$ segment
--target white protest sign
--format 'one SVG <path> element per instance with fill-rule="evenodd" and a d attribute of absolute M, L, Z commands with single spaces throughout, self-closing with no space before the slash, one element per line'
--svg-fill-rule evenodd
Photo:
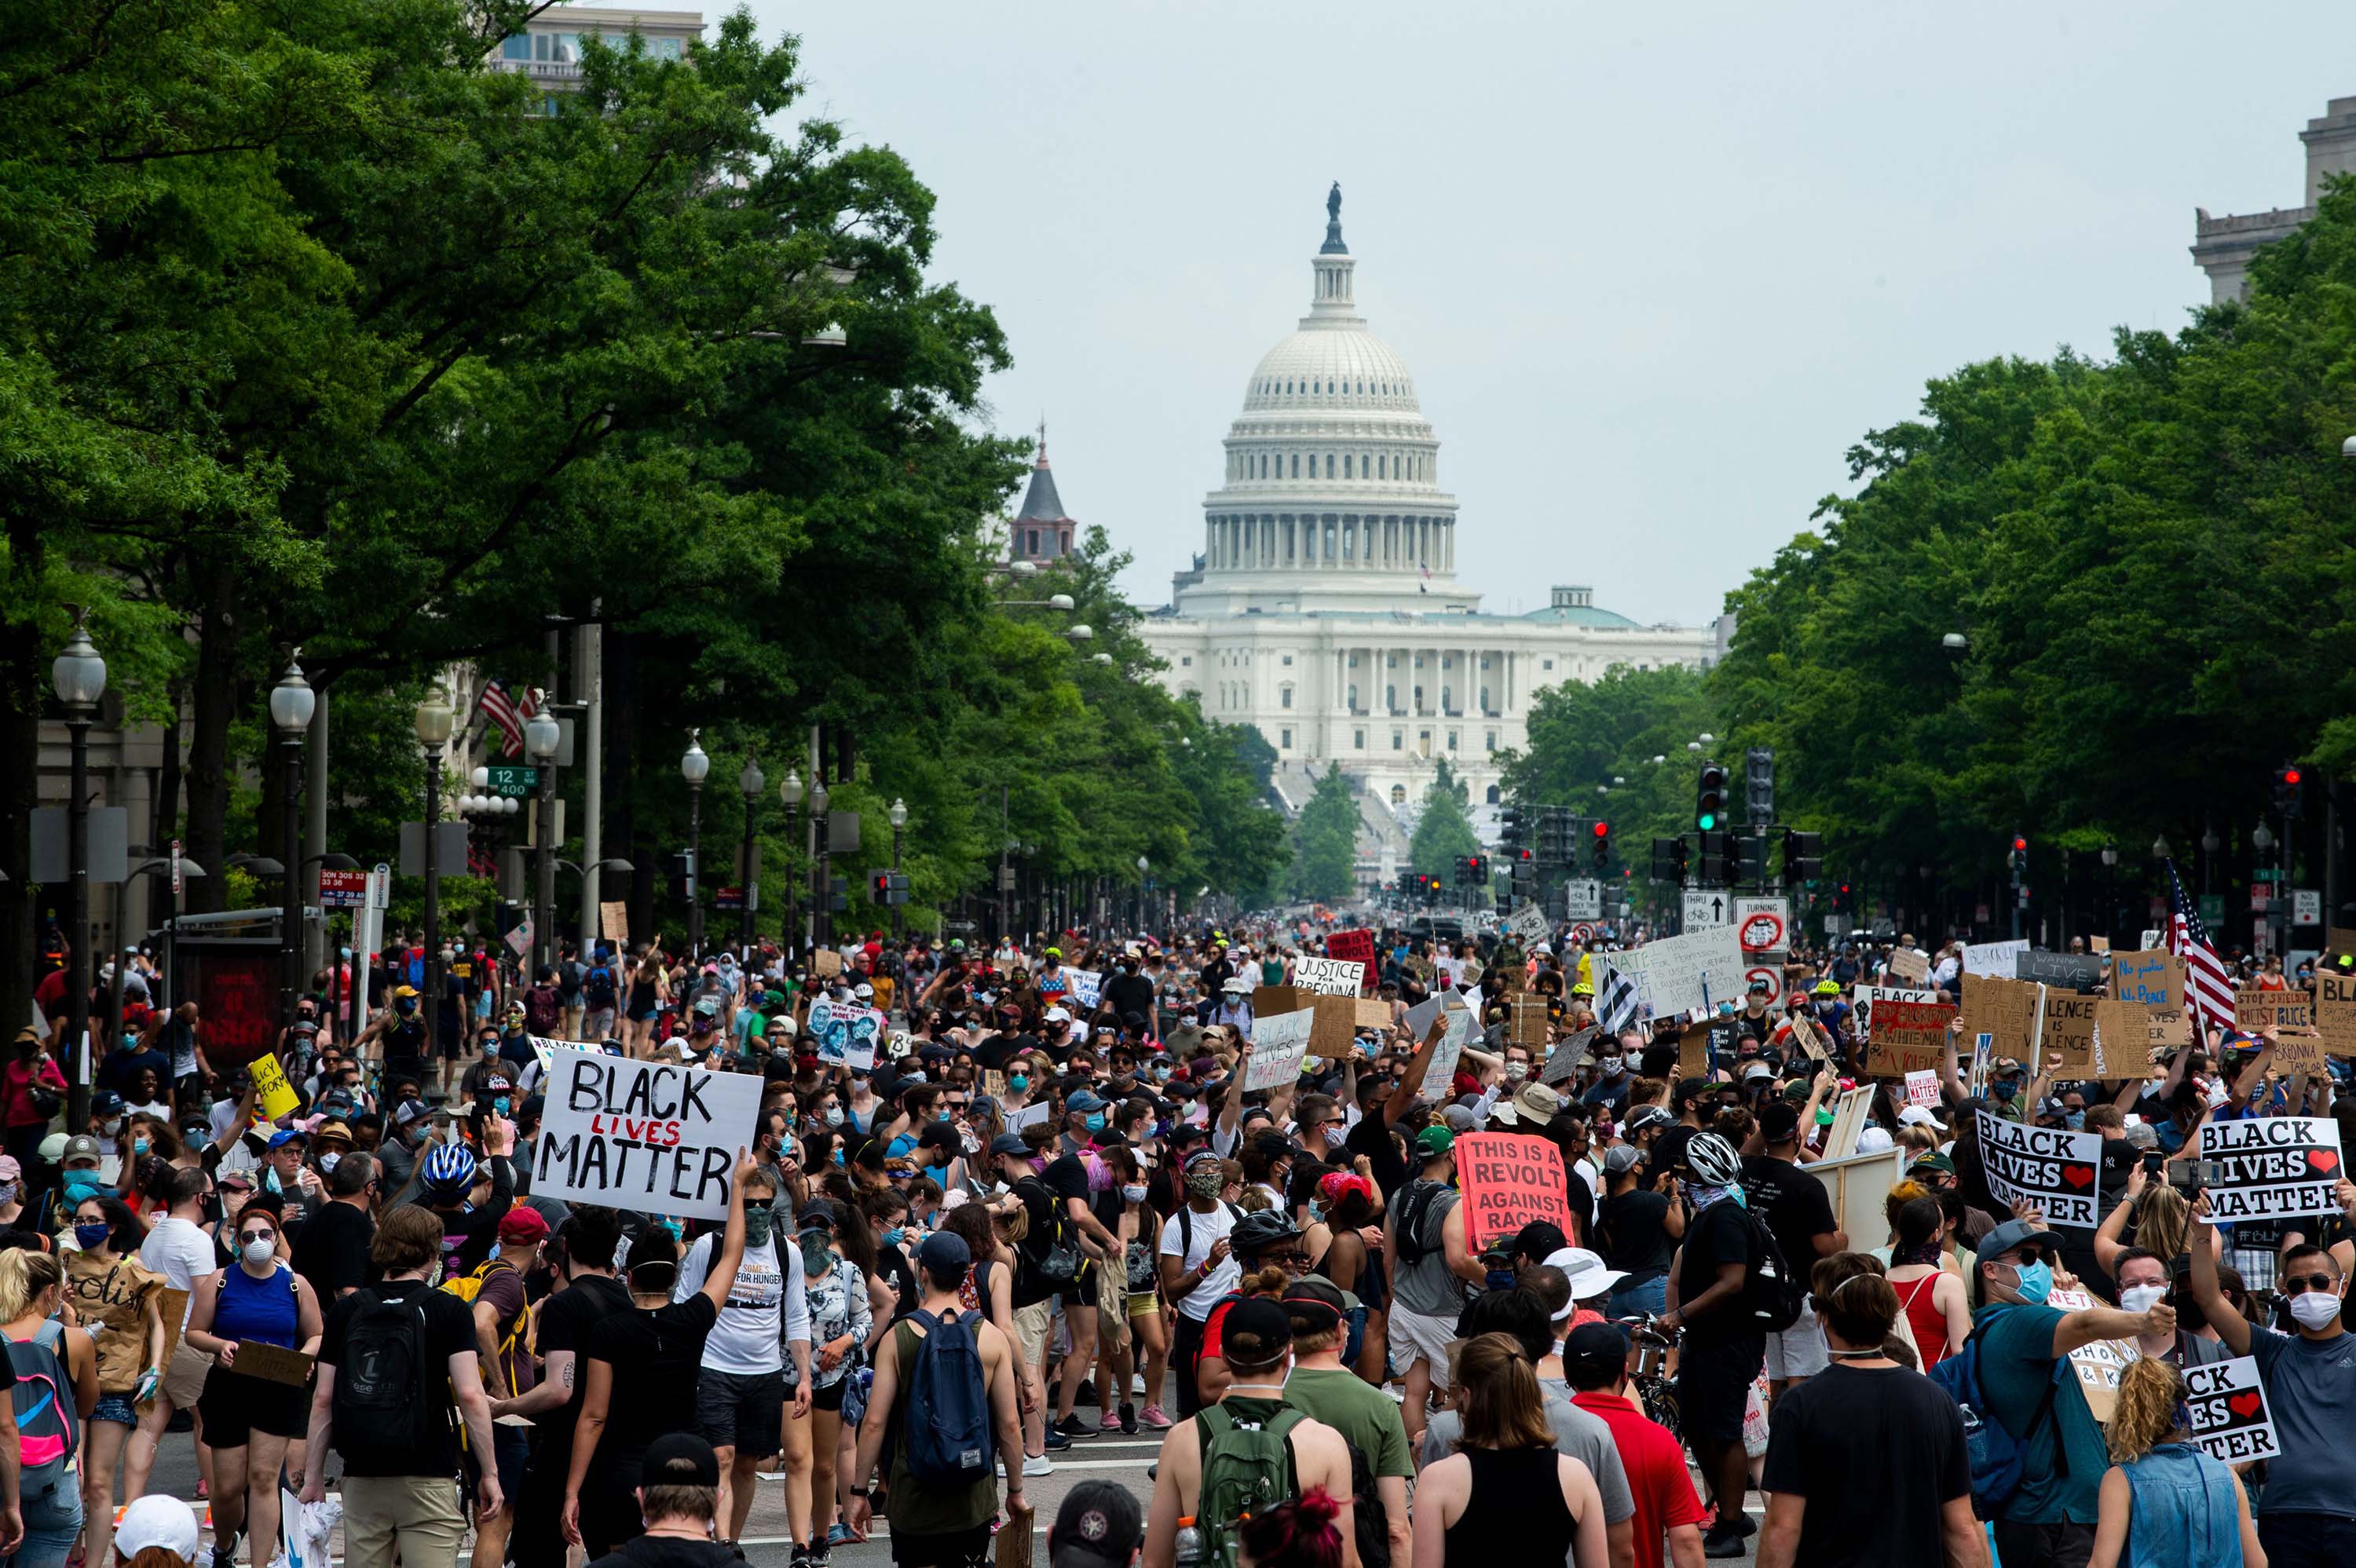
<path fill-rule="evenodd" d="M 1939 1104 L 1940 1089 L 1937 1073 L 1930 1069 L 1907 1072 L 1905 1078 L 1906 1101 L 1910 1106 L 1934 1107 Z"/>
<path fill-rule="evenodd" d="M 1447 1099 L 1458 1061 L 1469 1037 L 1472 1016 L 1451 994 L 1443 993 L 1409 1010 L 1405 1020 L 1419 1048 L 1442 1007 L 1447 1007 L 1448 1027 L 1431 1058 L 1419 1093 L 1428 1102 L 1436 1103 Z"/>
<path fill-rule="evenodd" d="M 2047 1224 L 2057 1230 L 2094 1231 L 2100 1221 L 2096 1207 L 2102 1138 L 2100 1132 L 2075 1132 L 2023 1125 L 1980 1110 L 1976 1117 L 1982 1163 L 1991 1195 L 2003 1206 L 2024 1200 L 2042 1211 Z"/>
<path fill-rule="evenodd" d="M 1030 1126 L 1044 1123 L 1048 1117 L 1053 1108 L 1052 1101 L 1041 1100 L 1013 1113 L 1006 1118 L 1004 1125 L 1008 1132 L 1019 1133 Z"/>
<path fill-rule="evenodd" d="M 1719 1001 L 1739 1001 L 1743 994 L 1745 965 L 1735 927 L 1720 925 L 1612 954 L 1612 965 L 1635 987 L 1642 1018 L 1658 1018 L 1706 1009 Z"/>
<path fill-rule="evenodd" d="M 1066 998 L 1075 1009 L 1093 1010 L 1098 1004 L 1103 976 L 1101 971 L 1066 968 L 1062 971 L 1070 985 Z M 1076 1019 L 1083 1015 L 1076 1011 Z"/>
<path fill-rule="evenodd" d="M 1313 1008 L 1304 1008 L 1292 1012 L 1258 1018 L 1243 1088 L 1247 1091 L 1273 1090 L 1297 1082 L 1307 1052 L 1315 1014 Z"/>
<path fill-rule="evenodd" d="M 1325 996 L 1356 997 L 1365 971 L 1360 960 L 1302 956 L 1295 961 L 1294 986 Z"/>
<path fill-rule="evenodd" d="M 1884 1000 L 1916 1003 L 1935 1003 L 1939 997 L 1934 990 L 1913 987 L 1860 985 L 1854 988 L 1853 1011 L 1859 1038 L 1870 1038 L 1873 1009 L 1876 1004 Z"/>
<path fill-rule="evenodd" d="M 1537 903 L 1525 903 L 1505 921 L 1505 928 L 1526 944 L 1544 940 L 1549 933 L 1550 923 L 1544 911 Z"/>
<path fill-rule="evenodd" d="M 1963 970 L 1967 973 L 2008 978 L 2015 978 L 2018 955 L 2029 950 L 2029 939 L 2014 939 L 2001 942 L 1965 945 L 1963 952 Z"/>
<path fill-rule="evenodd" d="M 2338 1124 L 2331 1117 L 2284 1116 L 2227 1121 L 2205 1120 L 2200 1126 L 2200 1157 L 2222 1167 L 2208 1183 L 2211 1220 L 2221 1221 L 2338 1212 L 2334 1191 L 2342 1171 Z"/>
<path fill-rule="evenodd" d="M 811 1002 L 807 1020 L 808 1034 L 815 1041 L 821 1061 L 843 1065 L 854 1071 L 873 1071 L 877 1046 L 888 1021 L 879 1009 L 838 1004 L 822 997 Z"/>
<path fill-rule="evenodd" d="M 2126 1366 L 2141 1355 L 2131 1340 L 2104 1339 L 2092 1341 L 2071 1352 L 2070 1360 L 2091 1413 L 2098 1424 L 2107 1425 L 2115 1410 L 2118 1386 Z M 2103 1305 L 2083 1289 L 2057 1287 L 2050 1290 L 2045 1304 L 2065 1312 L 2089 1310 Z"/>
<path fill-rule="evenodd" d="M 576 1050 L 552 1051 L 541 1129 L 533 1149 L 531 1189 L 534 1195 L 709 1221 L 726 1219 L 731 1177 L 737 1152 L 755 1139 L 764 1081 L 751 1074 L 713 1073 L 698 1066 L 616 1058 Z"/>
<path fill-rule="evenodd" d="M 2254 1359 L 2247 1356 L 2184 1369 L 2190 1434 L 2211 1456 L 2223 1463 L 2233 1464 L 2279 1456 L 2281 1449 Z"/>

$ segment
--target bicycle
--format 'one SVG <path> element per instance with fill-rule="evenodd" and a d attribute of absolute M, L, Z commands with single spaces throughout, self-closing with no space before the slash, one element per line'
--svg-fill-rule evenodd
<path fill-rule="evenodd" d="M 1677 1334 L 1660 1328 L 1660 1317 L 1649 1313 L 1619 1321 L 1630 1339 L 1628 1371 L 1630 1383 L 1642 1413 L 1683 1441 L 1674 1380 L 1666 1372 L 1670 1354 L 1676 1348 Z"/>

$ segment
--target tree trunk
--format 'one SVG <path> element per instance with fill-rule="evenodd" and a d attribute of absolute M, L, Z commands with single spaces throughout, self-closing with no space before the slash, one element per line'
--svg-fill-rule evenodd
<path fill-rule="evenodd" d="M 174 682 L 170 689 L 172 718 L 163 728 L 161 762 L 155 795 L 153 826 L 150 841 L 158 853 L 168 854 L 171 840 L 177 836 L 182 771 L 182 709 L 187 695 L 184 683 Z"/>
<path fill-rule="evenodd" d="M 226 908 L 226 819 L 230 795 L 229 732 L 238 689 L 235 574 L 227 562 L 208 560 L 199 566 L 198 655 L 193 694 L 193 731 L 185 773 L 188 796 L 187 852 L 207 873 L 188 882 L 185 902 L 192 912 L 213 912 Z"/>
<path fill-rule="evenodd" d="M 30 818 L 37 799 L 39 695 L 48 686 L 39 623 L 30 618 L 0 626 L 0 869 L 8 880 L 0 889 L 0 1019 L 8 1020 L 4 1038 L 10 1039 L 31 1016 L 37 927 L 36 888 L 30 879 Z"/>

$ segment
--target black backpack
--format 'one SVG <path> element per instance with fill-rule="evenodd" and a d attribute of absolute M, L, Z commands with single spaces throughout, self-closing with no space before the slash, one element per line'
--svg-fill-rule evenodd
<path fill-rule="evenodd" d="M 331 1416 L 337 1449 L 348 1457 L 356 1450 L 417 1449 L 427 1448 L 436 1437 L 433 1413 L 438 1400 L 446 1413 L 447 1402 L 430 1379 L 424 1318 L 426 1292 L 422 1289 L 405 1299 L 387 1297 L 372 1288 L 355 1292 L 357 1307 L 348 1327 L 331 1399 Z"/>
<path fill-rule="evenodd" d="M 1387 1509 L 1377 1490 L 1376 1478 L 1367 1456 L 1357 1445 L 1344 1438 L 1351 1460 L 1351 1483 L 1354 1499 L 1354 1529 L 1362 1568 L 1391 1568 L 1391 1544 Z"/>
<path fill-rule="evenodd" d="M 1071 1232 L 1072 1225 L 1064 1201 L 1050 1192 L 1037 1177 L 1027 1177 L 1015 1184 L 1014 1192 L 1027 1196 L 1033 1189 L 1045 1198 L 1051 1219 L 1043 1235 L 1041 1228 L 1033 1224 L 1021 1245 L 1040 1281 L 1061 1291 L 1077 1283 L 1087 1261 Z"/>
<path fill-rule="evenodd" d="M 1441 1193 L 1451 1190 L 1444 1184 L 1419 1179 L 1408 1188 L 1396 1213 L 1397 1259 L 1402 1267 L 1419 1261 L 1436 1249 L 1424 1243 L 1422 1232 L 1432 1207 Z"/>
<path fill-rule="evenodd" d="M 1763 1332 L 1780 1332 L 1795 1326 L 1802 1313 L 1808 1286 L 1794 1277 L 1772 1228 L 1746 1210 L 1738 1211 L 1751 1233 L 1751 1246 L 1743 1293 L 1743 1308 L 1754 1327 Z"/>
<path fill-rule="evenodd" d="M 589 1008 L 601 1010 L 614 1007 L 616 999 L 616 987 L 612 971 L 607 965 L 600 965 L 589 969 L 582 984 L 583 994 Z"/>

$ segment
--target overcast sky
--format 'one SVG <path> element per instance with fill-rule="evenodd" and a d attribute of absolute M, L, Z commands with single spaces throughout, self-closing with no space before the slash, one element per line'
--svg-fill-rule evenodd
<path fill-rule="evenodd" d="M 1254 364 L 1304 314 L 1328 182 L 1341 181 L 1360 310 L 1412 368 L 1461 511 L 1459 575 L 1496 612 L 1530 608 L 1554 581 L 1591 583 L 1599 603 L 1646 620 L 1701 621 L 1847 479 L 1842 453 L 1862 432 L 1912 416 L 1925 379 L 1978 357 L 2106 350 L 2115 325 L 2176 329 L 2209 292 L 2188 254 L 2196 205 L 2223 215 L 2302 201 L 2301 128 L 2335 93 L 2356 94 L 2356 7 L 2309 2 L 2234 10 L 2169 0 L 1953 5 L 1695 4 L 1671 8 L 1549 5 L 1062 3 L 791 5 L 752 0 L 766 34 L 800 33 L 809 111 L 901 152 L 938 197 L 936 275 L 994 308 L 1015 361 L 989 389 L 996 430 L 1027 432 L 1043 412 L 1065 506 L 1135 555 L 1131 592 L 1155 605 L 1203 537 L 1202 504 Z"/>

